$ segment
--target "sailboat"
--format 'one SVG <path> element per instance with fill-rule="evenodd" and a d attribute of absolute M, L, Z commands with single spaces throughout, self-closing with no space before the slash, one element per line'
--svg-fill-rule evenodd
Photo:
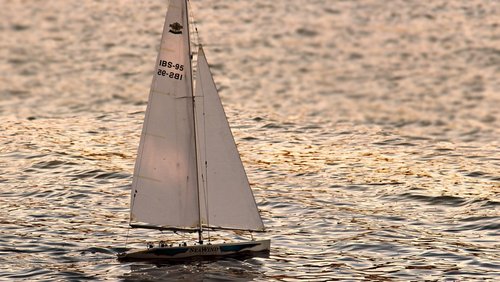
<path fill-rule="evenodd" d="M 119 260 L 171 260 L 193 258 L 219 257 L 267 252 L 270 250 L 270 240 L 250 240 L 241 242 L 223 243 L 205 243 L 203 239 L 204 232 L 214 230 L 231 230 L 255 232 L 264 232 L 264 226 L 261 218 L 222 105 L 221 101 L 201 44 L 197 52 L 196 79 L 193 78 L 193 55 L 191 51 L 188 6 L 187 0 L 170 0 L 165 20 L 159 52 L 157 59 L 136 160 L 131 190 L 130 217 L 129 225 L 133 228 L 141 228 L 179 232 L 198 232 L 198 241 L 191 244 L 179 244 L 175 246 L 161 242 L 157 245 L 149 244 L 143 249 L 134 249 L 117 255 Z"/>

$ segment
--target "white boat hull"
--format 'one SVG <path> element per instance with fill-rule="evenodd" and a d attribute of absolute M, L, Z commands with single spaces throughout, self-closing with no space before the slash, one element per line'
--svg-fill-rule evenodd
<path fill-rule="evenodd" d="M 241 255 L 251 255 L 257 253 L 269 253 L 270 249 L 270 240 L 261 240 L 259 241 L 251 241 L 234 243 L 212 244 L 171 247 L 155 247 L 146 249 L 134 250 L 124 253 L 118 254 L 118 259 L 124 261 L 130 261 L 147 260 L 151 261 L 170 260 L 182 260 L 195 258 L 202 259 L 204 258 L 229 257 Z"/>

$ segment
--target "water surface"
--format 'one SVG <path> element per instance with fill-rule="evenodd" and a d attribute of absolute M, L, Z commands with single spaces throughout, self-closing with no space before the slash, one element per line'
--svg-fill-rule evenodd
<path fill-rule="evenodd" d="M 500 4 L 495 1 L 383 1 L 379 0 L 351 1 L 228 1 L 203 0 L 191 2 L 200 35 L 260 209 L 269 232 L 261 236 L 273 240 L 270 257 L 170 265 L 116 262 L 115 253 L 153 239 L 190 240 L 191 236 L 128 229 L 129 188 L 150 81 L 167 3 L 163 1 L 0 1 L 0 113 L 2 117 L 0 145 L 0 278 L 7 280 L 161 280 L 298 281 L 367 280 L 378 281 L 429 280 L 500 280 L 500 152 L 499 148 L 500 92 Z M 247 239 L 249 234 L 211 233 L 213 240 Z"/>

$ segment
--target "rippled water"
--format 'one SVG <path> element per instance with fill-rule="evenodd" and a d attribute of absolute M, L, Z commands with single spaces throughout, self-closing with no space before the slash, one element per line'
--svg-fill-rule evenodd
<path fill-rule="evenodd" d="M 268 231 L 261 237 L 273 239 L 270 257 L 157 266 L 139 263 L 118 263 L 115 258 L 117 252 L 153 239 L 190 239 L 179 235 L 127 228 L 131 175 L 166 6 L 166 1 L 66 1 L 0 0 L 0 113 L 2 117 L 0 145 L 0 278 L 8 280 L 23 278 L 29 280 L 257 280 L 262 281 L 325 280 L 500 280 L 500 126 L 500 2 L 485 0 L 453 1 L 383 0 L 307 1 L 264 1 L 194 0 L 191 4 L 224 103 Z M 213 239 L 233 239 L 233 233 L 215 233 Z M 248 238 L 248 234 L 237 234 L 236 238 Z"/>

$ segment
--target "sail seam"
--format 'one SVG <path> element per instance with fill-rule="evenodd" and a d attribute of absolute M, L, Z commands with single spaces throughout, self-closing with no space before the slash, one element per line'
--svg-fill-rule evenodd
<path fill-rule="evenodd" d="M 162 181 L 158 179 L 153 178 L 139 175 L 134 175 L 134 177 L 135 177 L 148 180 L 161 183 Z"/>
<path fill-rule="evenodd" d="M 152 91 L 152 93 L 162 95 L 169 96 L 173 95 L 169 92 L 154 91 Z"/>
<path fill-rule="evenodd" d="M 168 138 L 166 136 L 158 135 L 159 134 L 154 134 L 149 132 L 145 132 L 144 135 L 145 135 L 158 138 L 164 139 Z"/>
<path fill-rule="evenodd" d="M 175 50 L 171 48 L 167 47 L 162 47 L 159 49 L 165 51 L 170 52 L 174 52 Z"/>

